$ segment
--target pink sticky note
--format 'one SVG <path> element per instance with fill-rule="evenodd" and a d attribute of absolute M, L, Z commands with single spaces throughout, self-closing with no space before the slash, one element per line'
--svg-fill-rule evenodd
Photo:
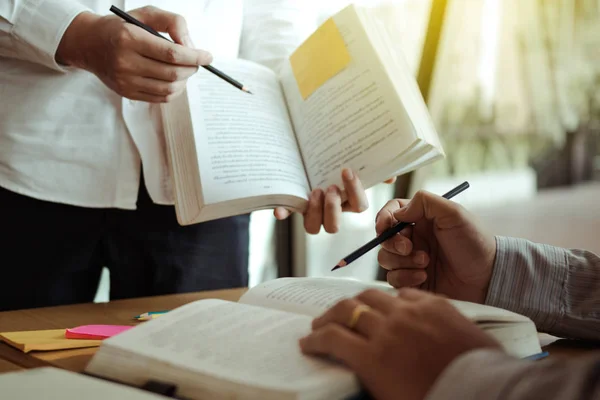
<path fill-rule="evenodd" d="M 89 339 L 100 340 L 108 338 L 118 334 L 127 330 L 134 327 L 132 326 L 106 325 L 86 325 L 70 329 L 67 329 L 65 333 L 65 337 L 69 339 Z"/>

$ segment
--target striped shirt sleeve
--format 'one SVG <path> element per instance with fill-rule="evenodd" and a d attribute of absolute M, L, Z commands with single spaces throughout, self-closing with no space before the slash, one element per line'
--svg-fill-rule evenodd
<path fill-rule="evenodd" d="M 570 399 L 585 400 L 598 400 L 600 396 L 600 355 L 594 354 L 569 360 L 549 359 L 538 361 L 519 360 L 500 351 L 482 349 L 469 352 L 456 359 L 442 373 L 426 396 L 426 400 L 445 400 L 449 399 L 472 400 L 484 399 L 489 400 L 529 400 L 533 399 L 556 400 Z"/>
<path fill-rule="evenodd" d="M 557 336 L 586 339 L 600 339 L 600 258 L 593 253 L 581 250 L 569 250 L 515 238 L 496 237 L 497 249 L 495 264 L 486 302 L 490 305 L 510 310 L 530 317 L 540 330 Z M 566 361 L 555 359 L 536 361 L 519 360 L 500 351 L 478 349 L 464 354 L 452 362 L 439 377 L 427 395 L 426 400 L 458 399 L 471 400 L 483 398 L 490 400 L 524 400 L 539 398 L 548 400 L 571 399 L 591 400 L 600 398 L 600 356 L 596 354 Z"/>
<path fill-rule="evenodd" d="M 540 331 L 562 337 L 600 340 L 600 257 L 590 252 L 582 250 L 570 250 L 543 244 L 539 244 L 523 239 L 504 237 L 496 237 L 497 246 L 496 259 L 487 297 L 486 304 L 510 310 L 525 315 L 532 319 Z"/>

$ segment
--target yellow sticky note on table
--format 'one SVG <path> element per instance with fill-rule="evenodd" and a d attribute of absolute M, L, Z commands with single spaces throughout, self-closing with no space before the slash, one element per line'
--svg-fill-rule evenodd
<path fill-rule="evenodd" d="M 351 59 L 342 37 L 333 19 L 329 18 L 326 22 L 321 25 L 290 57 L 291 66 L 301 94 L 304 100 L 308 97 L 317 89 L 347 66 Z"/>
<path fill-rule="evenodd" d="M 92 340 L 70 339 L 65 338 L 65 329 L 58 329 L 56 330 L 46 330 L 28 331 L 8 332 L 0 333 L 0 340 L 4 341 L 9 345 L 18 349 L 25 353 L 36 350 L 39 351 L 45 351 L 80 348 L 93 347 L 101 346 L 102 340 Z"/>

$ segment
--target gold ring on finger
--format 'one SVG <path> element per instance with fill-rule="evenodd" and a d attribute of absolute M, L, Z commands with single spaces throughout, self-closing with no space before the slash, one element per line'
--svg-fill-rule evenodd
<path fill-rule="evenodd" d="M 363 304 L 359 304 L 354 308 L 351 316 L 349 321 L 347 325 L 350 329 L 354 329 L 362 313 L 371 310 L 371 309 L 372 308 L 367 305 Z"/>

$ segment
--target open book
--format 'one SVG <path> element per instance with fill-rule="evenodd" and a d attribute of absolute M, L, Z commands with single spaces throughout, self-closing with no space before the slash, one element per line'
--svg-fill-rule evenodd
<path fill-rule="evenodd" d="M 359 383 L 353 373 L 342 365 L 329 360 L 302 355 L 297 341 L 311 331 L 311 320 L 342 299 L 353 296 L 370 287 L 388 291 L 395 290 L 386 284 L 371 284 L 343 278 L 280 278 L 259 285 L 249 290 L 237 303 L 214 299 L 200 300 L 183 306 L 164 315 L 104 341 L 86 368 L 87 373 L 136 386 L 140 386 L 150 379 L 175 384 L 181 397 L 192 399 L 343 399 L 360 392 Z M 454 305 L 467 317 L 478 322 L 483 329 L 501 342 L 508 353 L 521 357 L 541 353 L 535 325 L 528 318 L 493 307 L 454 301 Z"/>
<path fill-rule="evenodd" d="M 389 178 L 409 172 L 443 157 L 443 149 L 416 82 L 397 44 L 402 38 L 397 37 L 367 10 L 350 5 L 328 20 L 291 55 L 278 75 L 268 68 L 246 60 L 216 60 L 214 64 L 250 88 L 253 96 L 241 91 L 202 69 L 189 79 L 185 94 L 162 106 L 163 122 L 175 189 L 175 204 L 178 221 L 183 225 L 280 206 L 302 212 L 312 190 L 336 184 L 343 189 L 340 172 L 347 166 L 359 174 L 364 187 L 368 188 Z"/>

